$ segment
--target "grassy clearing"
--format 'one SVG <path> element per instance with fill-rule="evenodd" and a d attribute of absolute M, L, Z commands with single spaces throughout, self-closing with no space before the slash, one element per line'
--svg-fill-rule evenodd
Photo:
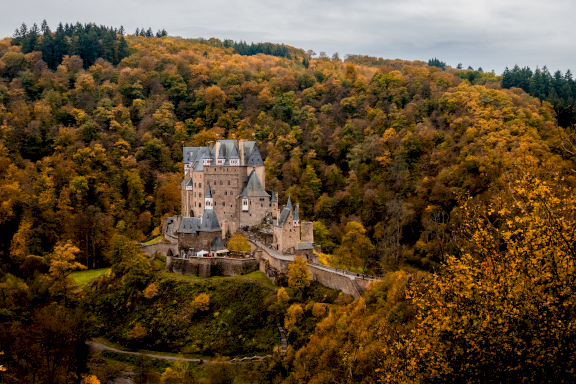
<path fill-rule="evenodd" d="M 279 288 L 273 284 L 263 272 L 259 271 L 255 271 L 245 275 L 239 276 L 236 278 L 250 279 L 259 281 L 263 283 L 267 286 L 274 289 L 275 289 Z"/>
<path fill-rule="evenodd" d="M 145 243 L 142 244 L 145 245 L 150 245 L 155 244 L 161 242 L 164 238 L 165 237 L 161 235 Z"/>
<path fill-rule="evenodd" d="M 202 278 L 194 276 L 187 276 L 176 273 L 170 272 L 162 272 L 161 276 L 167 277 L 178 280 L 191 281 L 196 282 L 208 280 L 216 280 L 239 279 L 255 280 L 262 283 L 266 286 L 273 289 L 278 289 L 267 277 L 263 272 L 259 271 L 255 271 L 248 274 L 239 276 L 216 276 L 208 278 Z"/>
<path fill-rule="evenodd" d="M 104 274 L 109 273 L 110 268 L 103 268 L 101 269 L 97 269 L 81 271 L 71 273 L 69 277 L 73 279 L 76 283 L 76 284 L 80 286 L 84 285 L 89 282 L 94 280 L 100 276 Z"/>
<path fill-rule="evenodd" d="M 165 272 L 165 271 L 160 273 L 160 276 L 165 277 L 171 278 L 175 280 L 188 281 L 197 282 L 199 281 L 206 280 L 208 280 L 203 278 L 192 276 L 187 276 L 172 272 Z"/>

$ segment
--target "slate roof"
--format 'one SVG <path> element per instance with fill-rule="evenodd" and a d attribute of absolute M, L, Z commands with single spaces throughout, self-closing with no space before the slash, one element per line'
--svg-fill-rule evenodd
<path fill-rule="evenodd" d="M 286 208 L 284 208 L 281 213 L 281 214 L 278 227 L 279 225 L 281 228 L 285 222 L 290 212 L 290 209 Z"/>
<path fill-rule="evenodd" d="M 200 226 L 199 231 L 204 232 L 221 232 L 222 230 L 219 224 L 215 211 L 212 209 L 205 209 Z"/>
<path fill-rule="evenodd" d="M 210 247 L 210 251 L 214 251 L 215 252 L 224 250 L 228 250 L 227 249 L 224 245 L 220 236 L 216 236 L 213 241 Z"/>
<path fill-rule="evenodd" d="M 238 147 L 234 141 L 234 145 L 232 146 L 231 147 L 230 151 L 228 151 L 229 155 L 227 159 L 239 159 L 239 154 Z"/>
<path fill-rule="evenodd" d="M 179 233 L 186 233 L 209 232 L 221 232 L 221 228 L 218 221 L 216 214 L 213 210 L 209 209 L 205 209 L 202 219 L 195 217 L 183 217 L 179 229 Z"/>
<path fill-rule="evenodd" d="M 291 209 L 293 208 L 290 196 L 289 195 L 287 203 L 286 208 Z"/>
<path fill-rule="evenodd" d="M 186 186 L 193 186 L 193 179 L 191 178 L 186 184 Z"/>
<path fill-rule="evenodd" d="M 203 171 L 204 169 L 203 162 L 201 161 L 197 161 L 196 165 L 193 170 L 196 171 Z"/>
<path fill-rule="evenodd" d="M 208 145 L 204 147 L 183 147 L 183 161 L 194 166 L 194 171 L 202 171 L 203 167 L 199 167 L 194 163 L 200 162 L 204 159 L 210 159 L 214 160 L 216 157 L 225 159 L 225 165 L 229 165 L 229 159 L 240 159 L 239 155 L 240 151 L 236 140 L 219 140 L 220 146 L 218 153 L 216 153 L 216 144 L 211 150 Z M 255 167 L 264 165 L 262 158 L 255 141 L 242 141 L 244 157 L 242 165 Z"/>
<path fill-rule="evenodd" d="M 208 184 L 208 188 L 206 193 L 205 198 L 212 198 L 211 192 L 211 188 Z"/>
<path fill-rule="evenodd" d="M 194 233 L 198 232 L 199 225 L 200 223 L 200 219 L 195 217 L 183 217 L 178 231 L 180 233 Z"/>
<path fill-rule="evenodd" d="M 294 211 L 294 214 L 293 221 L 300 221 L 298 211 L 299 211 L 299 207 L 297 204 L 296 207 Z"/>
<path fill-rule="evenodd" d="M 220 148 L 218 156 L 219 160 L 221 158 L 226 158 L 226 146 L 221 143 L 220 146 Z"/>
<path fill-rule="evenodd" d="M 270 191 L 271 198 L 270 202 L 272 203 L 273 202 L 277 202 L 278 200 L 276 195 L 274 191 Z"/>
<path fill-rule="evenodd" d="M 206 146 L 203 152 L 202 159 L 213 159 L 213 155 L 209 146 Z"/>
<path fill-rule="evenodd" d="M 183 150 L 183 162 L 186 163 L 194 163 L 197 159 L 199 154 L 203 148 L 201 147 L 184 147 Z"/>
<path fill-rule="evenodd" d="M 183 179 L 181 183 L 181 186 L 184 186 L 185 184 L 185 179 Z"/>
<path fill-rule="evenodd" d="M 256 145 L 254 145 L 252 150 L 247 159 L 245 162 L 245 165 L 254 167 L 259 166 L 263 166 L 264 164 L 261 157 L 260 153 Z"/>
<path fill-rule="evenodd" d="M 310 242 L 299 242 L 298 244 L 297 242 L 296 250 L 306 250 L 313 249 L 313 244 Z"/>
<path fill-rule="evenodd" d="M 248 176 L 246 181 L 245 186 L 241 193 L 238 197 L 271 197 L 264 189 L 257 176 L 256 177 L 256 172 L 252 171 L 252 173 Z"/>

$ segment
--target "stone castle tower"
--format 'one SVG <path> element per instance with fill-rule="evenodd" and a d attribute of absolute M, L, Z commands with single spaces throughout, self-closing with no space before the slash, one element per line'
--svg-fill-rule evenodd
<path fill-rule="evenodd" d="M 239 228 L 259 224 L 270 210 L 273 199 L 277 202 L 276 194 L 265 190 L 265 167 L 255 141 L 220 140 L 205 147 L 183 147 L 184 177 L 182 184 L 182 194 L 181 211 L 183 217 L 202 217 L 205 209 L 213 209 L 223 227 L 231 234 L 235 233 Z"/>

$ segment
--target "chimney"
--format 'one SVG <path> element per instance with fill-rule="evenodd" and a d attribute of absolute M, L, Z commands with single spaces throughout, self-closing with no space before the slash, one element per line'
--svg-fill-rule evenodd
<path fill-rule="evenodd" d="M 244 148 L 243 144 L 244 140 L 242 139 L 240 139 L 238 144 L 239 148 L 240 165 L 243 166 L 245 165 L 244 154 Z"/>

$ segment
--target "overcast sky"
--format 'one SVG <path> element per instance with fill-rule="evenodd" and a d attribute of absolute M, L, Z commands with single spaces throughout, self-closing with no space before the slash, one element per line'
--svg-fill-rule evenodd
<path fill-rule="evenodd" d="M 138 27 L 152 27 L 154 31 L 165 28 L 169 34 L 185 37 L 224 38 L 257 42 L 264 41 L 289 44 L 306 50 L 325 51 L 329 56 L 338 51 L 342 58 L 345 54 L 363 54 L 392 59 L 425 60 L 436 57 L 454 67 L 459 63 L 488 71 L 494 69 L 497 74 L 516 63 L 533 68 L 546 65 L 552 71 L 570 69 L 576 73 L 576 24 L 573 20 L 576 14 L 576 0 L 478 0 L 474 1 L 454 0 L 363 0 L 359 1 L 325 0 L 287 0 L 283 1 L 227 0 L 206 1 L 162 0 L 0 0 L 4 10 L 0 15 L 0 36 L 10 36 L 22 22 L 32 25 L 46 19 L 53 30 L 58 22 L 92 22 L 118 27 L 122 24 L 130 34 Z"/>

